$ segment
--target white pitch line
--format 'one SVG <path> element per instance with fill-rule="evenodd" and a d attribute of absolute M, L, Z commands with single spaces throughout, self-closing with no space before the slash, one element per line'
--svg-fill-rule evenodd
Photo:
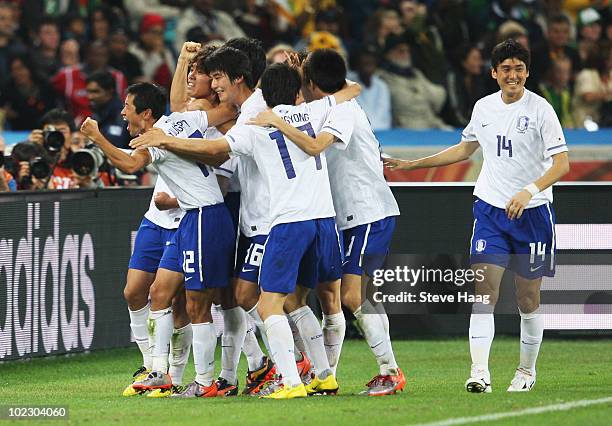
<path fill-rule="evenodd" d="M 506 418 L 537 414 L 548 412 L 561 411 L 565 411 L 577 408 L 601 404 L 612 403 L 612 397 L 589 400 L 581 400 L 564 403 L 531 408 L 517 411 L 499 413 L 469 417 L 464 417 L 452 418 L 440 421 L 415 425 L 416 426 L 443 426 L 460 425 L 488 421 L 493 421 Z"/>

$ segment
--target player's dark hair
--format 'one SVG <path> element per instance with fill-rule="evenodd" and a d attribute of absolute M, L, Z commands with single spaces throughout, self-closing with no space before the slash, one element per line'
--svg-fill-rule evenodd
<path fill-rule="evenodd" d="M 197 71 L 203 73 L 204 73 L 204 62 L 209 55 L 219 48 L 218 46 L 210 45 L 203 47 L 199 50 L 191 61 L 190 66 L 195 65 Z"/>
<path fill-rule="evenodd" d="M 97 71 L 88 76 L 86 80 L 87 84 L 94 82 L 98 84 L 103 90 L 115 92 L 115 88 L 116 84 L 115 80 L 113 76 L 110 72 L 106 71 Z"/>
<path fill-rule="evenodd" d="M 245 83 L 249 89 L 253 89 L 254 85 L 251 70 L 250 62 L 246 54 L 234 48 L 225 46 L 216 50 L 207 57 L 204 62 L 204 72 L 210 75 L 216 72 L 220 72 L 227 75 L 231 82 L 234 82 L 241 77 L 243 78 Z"/>
<path fill-rule="evenodd" d="M 337 51 L 330 49 L 319 49 L 311 53 L 306 59 L 303 65 L 304 83 L 312 83 L 324 92 L 329 93 L 335 93 L 344 87 L 347 73 L 346 64 L 342 56 Z"/>
<path fill-rule="evenodd" d="M 74 132 L 76 129 L 73 117 L 70 113 L 62 109 L 54 108 L 49 111 L 42 116 L 41 120 L 41 124 L 43 127 L 47 125 L 52 125 L 67 124 L 69 127 L 71 132 Z"/>
<path fill-rule="evenodd" d="M 224 46 L 231 47 L 243 52 L 249 58 L 251 69 L 251 74 L 253 82 L 253 87 L 248 86 L 252 88 L 257 85 L 266 67 L 266 53 L 262 45 L 261 41 L 251 38 L 239 37 L 241 38 L 234 38 L 227 41 Z"/>
<path fill-rule="evenodd" d="M 530 64 L 530 51 L 514 39 L 508 39 L 498 44 L 493 48 L 491 56 L 491 65 L 493 69 L 497 69 L 498 65 L 508 59 L 515 58 L 525 63 L 527 70 L 529 70 Z"/>
<path fill-rule="evenodd" d="M 261 78 L 261 88 L 264 99 L 268 107 L 272 108 L 278 105 L 294 105 L 301 86 L 301 78 L 298 70 L 284 63 L 277 63 L 269 66 L 264 72 Z"/>
<path fill-rule="evenodd" d="M 136 83 L 128 87 L 126 91 L 127 95 L 133 95 L 134 99 L 133 100 L 136 112 L 141 113 L 147 109 L 151 110 L 153 118 L 157 120 L 163 115 L 166 110 L 166 96 L 164 90 L 155 84 L 143 82 L 141 83 Z"/>

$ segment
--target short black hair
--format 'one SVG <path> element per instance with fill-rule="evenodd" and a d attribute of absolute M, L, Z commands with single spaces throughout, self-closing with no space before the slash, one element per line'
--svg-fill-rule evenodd
<path fill-rule="evenodd" d="M 302 84 L 300 75 L 298 70 L 285 63 L 276 63 L 267 67 L 261 78 L 261 88 L 264 99 L 268 107 L 272 108 L 278 105 L 294 105 Z"/>
<path fill-rule="evenodd" d="M 70 113 L 65 110 L 57 108 L 53 108 L 42 116 L 41 121 L 42 126 L 50 125 L 67 124 L 69 127 L 71 132 L 75 132 L 76 128 L 74 121 L 74 119 Z"/>
<path fill-rule="evenodd" d="M 342 56 L 336 51 L 332 49 L 319 49 L 311 53 L 306 59 L 303 65 L 304 79 L 304 83 L 312 83 L 324 92 L 329 93 L 335 93 L 344 87 L 346 78 L 347 71 L 346 64 Z"/>
<path fill-rule="evenodd" d="M 242 76 L 245 83 L 249 89 L 253 89 L 255 85 L 252 76 L 251 67 L 250 62 L 246 54 L 241 51 L 231 47 L 224 46 L 211 53 L 204 61 L 204 72 L 209 75 L 215 72 L 220 72 L 226 74 L 233 83 Z"/>
<path fill-rule="evenodd" d="M 241 38 L 234 38 L 227 41 L 224 46 L 231 47 L 244 53 L 248 58 L 250 62 L 252 81 L 253 79 L 253 87 L 257 85 L 266 67 L 266 53 L 262 45 L 261 41 L 251 38 L 239 37 Z"/>
<path fill-rule="evenodd" d="M 195 65 L 197 72 L 204 72 L 204 62 L 208 56 L 218 49 L 218 46 L 211 45 L 207 45 L 198 50 L 198 51 L 191 61 L 189 66 Z"/>
<path fill-rule="evenodd" d="M 60 26 L 58 21 L 53 17 L 49 15 L 44 15 L 37 21 L 37 25 L 36 27 L 37 31 L 40 31 L 43 26 L 48 25 L 54 25 L 58 30 L 59 31 L 60 30 Z"/>
<path fill-rule="evenodd" d="M 571 22 L 570 18 L 566 15 L 562 13 L 558 13 L 550 17 L 547 21 L 547 26 L 550 26 L 554 24 L 560 24 L 558 23 L 565 24 L 571 26 Z"/>
<path fill-rule="evenodd" d="M 106 71 L 97 71 L 88 76 L 86 80 L 87 84 L 94 82 L 98 84 L 103 90 L 115 92 L 115 88 L 116 84 L 115 80 L 113 76 L 110 72 Z"/>
<path fill-rule="evenodd" d="M 136 112 L 141 113 L 147 109 L 151 110 L 153 118 L 156 120 L 163 116 L 166 110 L 166 94 L 162 88 L 154 84 L 145 82 L 141 82 L 128 86 L 126 93 L 128 95 L 133 95 L 134 99 L 133 100 Z"/>
<path fill-rule="evenodd" d="M 530 56 L 530 51 L 514 39 L 508 39 L 498 44 L 493 48 L 491 56 L 491 65 L 493 69 L 497 69 L 498 65 L 507 59 L 512 58 L 517 59 L 525 63 L 527 70 L 529 70 L 531 57 Z"/>

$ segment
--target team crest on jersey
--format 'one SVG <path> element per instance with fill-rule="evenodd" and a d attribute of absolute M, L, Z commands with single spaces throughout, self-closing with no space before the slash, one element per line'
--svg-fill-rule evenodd
<path fill-rule="evenodd" d="M 484 251 L 486 247 L 486 241 L 482 239 L 480 239 L 476 241 L 475 247 L 475 251 L 480 253 Z"/>
<path fill-rule="evenodd" d="M 529 117 L 525 116 L 520 116 L 518 119 L 516 129 L 521 133 L 523 133 L 528 129 L 529 125 Z"/>

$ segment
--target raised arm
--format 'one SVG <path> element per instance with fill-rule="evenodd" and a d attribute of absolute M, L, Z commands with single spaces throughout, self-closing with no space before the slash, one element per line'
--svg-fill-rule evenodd
<path fill-rule="evenodd" d="M 132 174 L 143 168 L 151 162 L 151 158 L 148 150 L 144 149 L 134 151 L 131 155 L 114 146 L 103 136 L 98 127 L 98 123 L 94 120 L 88 117 L 81 126 L 81 132 L 86 136 L 101 149 L 109 160 L 120 170 L 125 173 Z"/>
<path fill-rule="evenodd" d="M 186 111 L 189 100 L 189 96 L 187 94 L 187 81 L 190 65 L 197 52 L 201 47 L 200 43 L 190 42 L 185 42 L 183 45 L 178 59 L 176 68 L 172 82 L 170 92 L 170 108 L 172 112 L 181 112 Z"/>
<path fill-rule="evenodd" d="M 131 147 L 135 149 L 141 148 L 158 147 L 164 149 L 186 158 L 213 166 L 219 166 L 229 158 L 230 147 L 225 138 L 213 139 L 204 139 L 190 138 L 186 139 L 178 138 L 167 135 L 160 129 L 153 128 L 129 142 Z"/>
<path fill-rule="evenodd" d="M 477 142 L 469 142 L 463 141 L 436 154 L 416 160 L 403 160 L 390 158 L 386 158 L 383 160 L 386 167 L 390 169 L 403 170 L 412 170 L 422 168 L 427 168 L 443 166 L 466 160 L 478 149 L 479 145 Z"/>

